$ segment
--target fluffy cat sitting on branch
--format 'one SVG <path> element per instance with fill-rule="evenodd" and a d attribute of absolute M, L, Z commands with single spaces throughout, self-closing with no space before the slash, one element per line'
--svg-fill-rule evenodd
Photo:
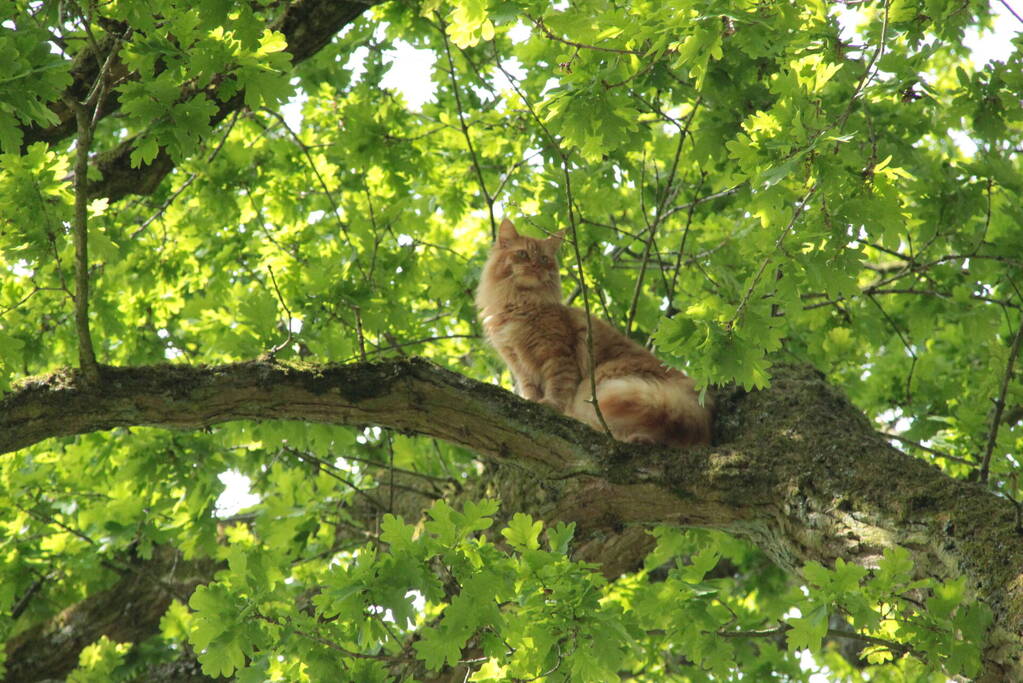
<path fill-rule="evenodd" d="M 507 363 L 520 396 L 546 404 L 599 430 L 603 429 L 592 401 L 586 311 L 563 304 L 556 256 L 564 236 L 564 230 L 545 240 L 519 235 L 511 221 L 504 219 L 483 271 L 476 298 L 486 337 Z M 684 372 L 665 367 L 654 355 L 604 321 L 591 316 L 594 375 L 597 402 L 601 414 L 614 437 L 625 442 L 661 444 L 680 447 L 710 443 L 712 415 L 709 396 L 701 407 L 693 382 Z"/>

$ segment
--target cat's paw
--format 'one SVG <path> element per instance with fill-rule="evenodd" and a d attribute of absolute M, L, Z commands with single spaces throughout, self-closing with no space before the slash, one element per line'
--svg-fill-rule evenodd
<path fill-rule="evenodd" d="M 520 396 L 528 400 L 539 402 L 542 398 L 542 392 L 537 385 L 527 385 L 529 384 L 521 386 L 519 393 Z"/>
<path fill-rule="evenodd" d="M 562 414 L 564 411 L 562 404 L 548 397 L 542 397 L 537 402 L 543 405 L 545 405 Z"/>

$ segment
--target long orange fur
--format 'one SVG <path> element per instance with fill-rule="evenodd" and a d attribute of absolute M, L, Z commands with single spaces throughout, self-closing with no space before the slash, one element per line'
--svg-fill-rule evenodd
<path fill-rule="evenodd" d="M 563 231 L 545 240 L 519 235 L 511 221 L 504 219 L 483 271 L 476 298 L 486 337 L 509 366 L 519 395 L 544 404 L 602 430 L 591 400 L 590 359 L 586 341 L 586 312 L 563 304 L 556 254 L 563 240 Z M 603 417 L 615 438 L 628 442 L 655 443 L 681 447 L 710 443 L 712 417 L 709 395 L 701 406 L 692 380 L 683 372 L 665 367 L 654 355 L 604 321 L 591 316 L 597 401 Z"/>

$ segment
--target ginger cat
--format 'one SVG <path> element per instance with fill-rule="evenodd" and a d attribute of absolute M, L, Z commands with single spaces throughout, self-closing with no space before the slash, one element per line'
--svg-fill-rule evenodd
<path fill-rule="evenodd" d="M 543 403 L 596 429 L 603 430 L 591 401 L 590 363 L 586 340 L 586 312 L 563 304 L 556 254 L 563 240 L 564 230 L 547 239 L 535 239 L 519 235 L 511 221 L 504 219 L 483 271 L 476 298 L 486 336 L 508 365 L 520 396 Z M 701 407 L 692 380 L 683 372 L 665 367 L 648 350 L 623 335 L 606 322 L 591 316 L 597 399 L 601 413 L 615 438 L 626 442 L 653 443 L 680 447 L 710 443 L 712 415 L 709 400 Z"/>

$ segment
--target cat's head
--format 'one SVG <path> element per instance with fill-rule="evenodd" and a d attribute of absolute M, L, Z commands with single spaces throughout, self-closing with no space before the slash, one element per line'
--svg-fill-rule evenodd
<path fill-rule="evenodd" d="M 492 274 L 498 278 L 513 283 L 516 288 L 521 290 L 542 289 L 552 289 L 560 294 L 560 278 L 557 258 L 557 254 L 564 237 L 564 229 L 546 239 L 537 239 L 519 234 L 511 221 L 505 218 L 500 225 L 497 238 L 493 246 L 491 257 L 494 266 Z"/>

